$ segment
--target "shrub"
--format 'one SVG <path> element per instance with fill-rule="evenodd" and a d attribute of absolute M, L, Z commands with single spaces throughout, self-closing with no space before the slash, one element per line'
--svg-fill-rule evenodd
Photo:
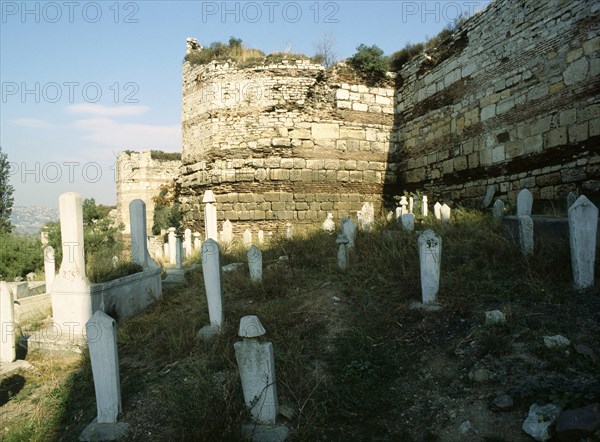
<path fill-rule="evenodd" d="M 423 51 L 424 45 L 421 43 L 413 44 L 407 43 L 404 48 L 394 53 L 390 57 L 390 67 L 392 71 L 398 71 L 409 61 L 417 55 Z"/>
<path fill-rule="evenodd" d="M 386 74 L 389 68 L 389 61 L 388 57 L 384 56 L 383 51 L 378 46 L 374 45 L 369 47 L 361 43 L 357 48 L 357 52 L 353 56 L 348 59 L 349 63 L 363 80 L 370 86 L 374 86 L 383 83 L 386 78 Z"/>
<path fill-rule="evenodd" d="M 90 270 L 87 276 L 92 283 L 102 283 L 137 273 L 142 272 L 143 268 L 139 264 L 131 262 L 122 263 L 113 267 L 112 260 L 100 262 L 96 260 L 95 265 Z"/>
<path fill-rule="evenodd" d="M 230 59 L 237 62 L 243 62 L 251 58 L 264 57 L 264 52 L 251 48 L 244 48 L 242 44 L 242 39 L 231 37 L 227 45 L 221 42 L 212 42 L 209 46 L 197 51 L 193 51 L 187 54 L 184 60 L 192 64 L 207 64 L 214 60 L 226 60 Z"/>
<path fill-rule="evenodd" d="M 151 157 L 153 160 L 157 160 L 172 161 L 181 160 L 181 153 L 179 152 L 165 152 L 158 150 L 151 150 Z"/>

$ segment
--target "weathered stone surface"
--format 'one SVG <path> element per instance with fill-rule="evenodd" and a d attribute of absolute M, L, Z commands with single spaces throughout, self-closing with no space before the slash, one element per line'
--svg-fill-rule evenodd
<path fill-rule="evenodd" d="M 558 419 L 555 430 L 557 438 L 560 442 L 580 441 L 587 437 L 592 438 L 596 432 L 600 430 L 600 404 L 596 403 L 587 406 L 562 412 Z"/>
<path fill-rule="evenodd" d="M 522 430 L 537 441 L 543 442 L 551 439 L 551 427 L 556 421 L 560 413 L 560 408 L 553 404 L 549 404 L 542 406 L 534 404 L 530 407 L 528 416 L 522 426 Z"/>
<path fill-rule="evenodd" d="M 569 230 L 571 257 L 574 284 L 577 289 L 582 290 L 594 286 L 594 279 L 596 248 L 596 243 L 598 220 L 598 208 L 582 195 L 576 201 L 568 210 Z"/>
<path fill-rule="evenodd" d="M 518 216 L 519 241 L 522 253 L 527 256 L 532 255 L 534 251 L 534 226 L 533 221 L 531 217 L 526 215 Z"/>
<path fill-rule="evenodd" d="M 441 264 L 442 242 L 442 238 L 436 234 L 431 230 L 427 230 L 420 235 L 418 239 L 420 262 L 420 270 L 422 294 L 422 301 L 424 304 L 433 303 L 437 300 L 437 295 L 439 288 L 440 268 Z"/>
<path fill-rule="evenodd" d="M 517 197 L 517 216 L 525 215 L 530 216 L 532 211 L 533 199 L 531 192 L 527 189 L 522 189 L 519 193 Z"/>

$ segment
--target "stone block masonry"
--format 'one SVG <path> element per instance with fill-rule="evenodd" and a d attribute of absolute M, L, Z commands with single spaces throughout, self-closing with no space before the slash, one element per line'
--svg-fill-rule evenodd
<path fill-rule="evenodd" d="M 595 0 L 569 1 L 560 0 L 546 1 L 529 0 L 521 1 L 497 0 L 481 13 L 468 20 L 449 41 L 444 42 L 430 56 L 431 60 L 421 57 L 406 65 L 400 73 L 403 85 L 396 94 L 397 135 L 402 159 L 398 167 L 400 178 L 408 189 L 424 189 L 437 198 L 479 204 L 488 185 L 497 185 L 501 196 L 514 203 L 518 190 L 528 187 L 537 200 L 563 199 L 571 190 L 598 196 L 600 192 L 600 25 L 600 7 Z"/>
<path fill-rule="evenodd" d="M 338 219 L 361 208 L 364 201 L 371 201 L 379 208 L 388 187 L 396 184 L 396 134 L 393 129 L 394 89 L 375 88 L 339 82 L 324 70 L 323 66 L 304 60 L 285 60 L 277 64 L 242 69 L 231 63 L 215 62 L 201 66 L 183 65 L 183 146 L 180 200 L 185 222 L 189 224 L 200 224 L 201 197 L 205 189 L 211 188 L 216 196 L 219 221 L 230 219 L 239 233 L 249 226 L 271 230 L 287 222 L 306 223 L 324 220 L 330 212 Z"/>

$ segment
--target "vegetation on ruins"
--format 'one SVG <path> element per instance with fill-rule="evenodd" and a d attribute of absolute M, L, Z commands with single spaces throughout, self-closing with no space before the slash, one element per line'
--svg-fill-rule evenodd
<path fill-rule="evenodd" d="M 7 154 L 3 153 L 0 145 L 0 233 L 11 232 L 12 228 L 10 218 L 12 212 L 14 187 L 9 182 L 10 166 L 8 159 Z"/>
<path fill-rule="evenodd" d="M 353 441 L 387 440 L 400 441 L 450 440 L 446 431 L 456 431 L 455 440 L 467 440 L 457 432 L 461 423 L 475 412 L 480 440 L 522 441 L 520 424 L 532 402 L 554 401 L 568 409 L 600 401 L 599 359 L 575 350 L 579 343 L 597 351 L 600 346 L 598 290 L 579 294 L 572 289 L 568 244 L 550 241 L 539 244 L 533 256 L 527 258 L 489 215 L 455 208 L 451 225 L 417 217 L 417 230 L 432 228 L 443 237 L 442 274 L 439 297 L 444 309 L 436 314 L 408 308 L 411 302 L 421 299 L 416 235 L 382 219 L 373 232 L 359 231 L 347 273 L 337 269 L 335 236 L 322 232 L 318 225 L 289 239 L 276 235 L 264 250 L 265 269 L 262 283 L 252 284 L 245 268 L 223 275 L 225 321 L 222 333 L 206 343 L 194 340 L 197 332 L 209 320 L 201 270 L 189 270 L 187 287 L 166 290 L 161 298 L 149 311 L 119 323 L 118 330 L 123 415 L 118 420 L 130 423 L 129 441 L 236 440 L 240 422 L 248 422 L 233 349 L 240 317 L 255 313 L 267 329 L 266 340 L 273 342 L 279 401 L 285 407 L 292 441 L 316 440 Z M 2 440 L 76 440 L 84 427 L 97 415 L 89 356 L 68 360 L 33 352 L 26 357 L 36 368 L 3 381 L 0 388 Z M 544 348 L 543 335 L 564 334 L 574 343 L 567 351 Z M 515 408 L 501 413 L 490 409 L 489 402 L 501 391 L 511 395 Z M 246 250 L 237 244 L 224 252 L 223 264 L 246 261 Z M 504 324 L 485 325 L 483 312 L 495 309 L 503 310 L 508 319 Z M 469 373 L 485 369 L 491 376 L 482 382 L 469 379 Z"/>
<path fill-rule="evenodd" d="M 182 216 L 179 205 L 176 201 L 176 194 L 174 186 L 170 185 L 163 185 L 160 189 L 159 194 L 153 198 L 154 204 L 154 214 L 152 232 L 155 236 L 161 234 L 161 229 L 165 230 L 171 227 L 173 227 L 179 230 L 181 226 Z"/>
<path fill-rule="evenodd" d="M 365 83 L 370 86 L 375 86 L 384 82 L 390 65 L 388 57 L 385 56 L 383 50 L 376 45 L 368 46 L 361 44 L 357 47 L 357 51 L 353 56 L 348 59 L 348 63 L 358 74 Z"/>
<path fill-rule="evenodd" d="M 220 42 L 214 42 L 198 51 L 193 51 L 185 55 L 184 61 L 194 64 L 207 64 L 214 60 L 219 61 L 223 61 L 230 60 L 238 62 L 244 62 L 251 59 L 261 58 L 265 56 L 264 52 L 260 50 L 251 48 L 245 48 L 242 44 L 242 40 L 234 37 L 230 37 L 228 44 Z"/>
<path fill-rule="evenodd" d="M 18 277 L 23 278 L 30 272 L 39 272 L 43 267 L 43 257 L 41 243 L 39 239 L 30 236 L 18 235 L 14 233 L 6 232 L 0 232 L 0 280 L 11 281 Z"/>
<path fill-rule="evenodd" d="M 158 150 L 151 150 L 151 159 L 155 160 L 164 161 L 177 161 L 181 160 L 181 152 L 166 152 Z"/>

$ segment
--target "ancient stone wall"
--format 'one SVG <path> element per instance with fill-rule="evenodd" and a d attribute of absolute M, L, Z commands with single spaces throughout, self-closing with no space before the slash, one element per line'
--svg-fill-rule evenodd
<path fill-rule="evenodd" d="M 406 65 L 400 72 L 402 87 L 397 90 L 396 103 L 397 134 L 401 152 L 400 179 L 408 190 L 423 189 L 443 200 L 479 204 L 489 185 L 496 186 L 498 194 L 513 202 L 519 189 L 529 188 L 537 199 L 562 199 L 570 190 L 597 195 L 600 188 L 600 57 L 600 4 L 594 0 L 569 1 L 561 0 L 497 0 L 481 13 L 467 21 L 449 42 L 443 43 L 437 50 Z"/>
<path fill-rule="evenodd" d="M 381 196 L 397 181 L 395 164 L 396 134 L 393 129 L 394 89 L 376 88 L 342 83 L 330 77 L 321 65 L 305 60 L 290 59 L 271 65 L 244 68 L 224 62 L 215 62 L 201 66 L 184 63 L 183 74 L 183 144 L 180 200 L 186 225 L 201 228 L 203 191 L 209 188 L 216 194 L 219 221 L 231 220 L 238 232 L 247 227 L 270 229 L 288 222 L 312 222 L 325 219 L 329 211 L 337 218 L 359 210 L 366 200 L 381 206 Z"/>
<path fill-rule="evenodd" d="M 150 149 L 138 152 L 124 151 L 118 156 L 116 165 L 117 171 L 117 221 L 125 224 L 124 234 L 130 235 L 129 203 L 134 199 L 142 199 L 146 204 L 147 231 L 151 232 L 153 222 L 154 204 L 153 197 L 158 196 L 161 185 L 172 184 L 179 175 L 181 161 L 175 160 L 169 160 L 153 159 Z"/>

